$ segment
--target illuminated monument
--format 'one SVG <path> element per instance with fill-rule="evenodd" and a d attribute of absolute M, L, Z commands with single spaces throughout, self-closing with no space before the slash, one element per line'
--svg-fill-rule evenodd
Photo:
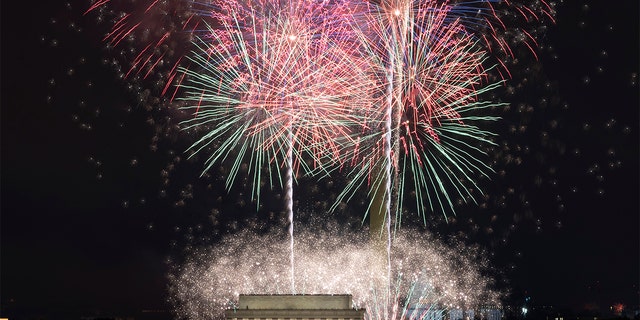
<path fill-rule="evenodd" d="M 364 319 L 364 309 L 353 309 L 351 295 L 239 295 L 238 309 L 230 309 L 225 312 L 225 318 L 228 320 L 243 320 L 260 319 L 283 320 L 291 319 L 300 320 L 315 319 L 356 320 L 360 320 Z"/>

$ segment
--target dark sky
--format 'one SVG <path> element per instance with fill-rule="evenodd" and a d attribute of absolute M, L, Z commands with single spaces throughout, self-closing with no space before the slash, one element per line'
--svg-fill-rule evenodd
<path fill-rule="evenodd" d="M 3 1 L 1 9 L 1 252 L 0 315 L 47 314 L 75 309 L 84 312 L 124 313 L 148 309 L 166 309 L 167 260 L 176 259 L 187 240 L 211 232 L 225 233 L 222 227 L 207 226 L 212 211 L 254 210 L 232 192 L 206 191 L 207 182 L 198 178 L 200 164 L 184 161 L 182 152 L 188 143 L 172 136 L 178 114 L 168 110 L 144 109 L 155 102 L 139 98 L 137 83 L 118 79 L 111 60 L 118 58 L 118 49 L 106 50 L 100 38 L 108 28 L 90 15 L 82 16 L 85 6 L 78 4 Z M 500 99 L 512 102 L 512 111 L 503 114 L 505 125 L 527 125 L 526 133 L 505 133 L 503 138 L 509 146 L 528 146 L 528 152 L 511 151 L 524 162 L 521 166 L 503 165 L 506 175 L 497 177 L 487 189 L 491 196 L 487 209 L 462 208 L 455 223 L 437 226 L 443 233 L 468 232 L 469 241 L 478 242 L 495 252 L 495 263 L 513 292 L 513 302 L 530 295 L 533 304 L 575 309 L 605 310 L 617 301 L 637 308 L 639 297 L 639 139 L 639 2 L 569 1 L 558 6 L 557 24 L 549 24 L 547 36 L 540 42 L 539 62 L 529 57 L 515 67 L 513 86 L 522 88 Z M 530 115 L 518 115 L 518 106 L 534 106 Z M 498 205 L 501 194 L 516 204 Z M 212 242 L 216 236 L 203 236 L 202 243 Z M 489 222 L 496 214 L 498 223 Z"/>

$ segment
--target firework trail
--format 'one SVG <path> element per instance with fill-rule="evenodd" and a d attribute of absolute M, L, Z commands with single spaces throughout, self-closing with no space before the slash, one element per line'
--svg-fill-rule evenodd
<path fill-rule="evenodd" d="M 286 185 L 285 184 L 286 193 L 285 200 L 287 208 L 288 216 L 289 228 L 288 228 L 290 240 L 290 251 L 291 285 L 292 293 L 295 293 L 295 267 L 294 244 L 295 246 L 294 237 L 294 225 L 293 202 L 293 152 L 293 148 L 288 148 L 287 153 L 287 158 Z M 288 140 L 292 142 L 293 138 L 291 132 L 289 132 L 288 136 Z"/>

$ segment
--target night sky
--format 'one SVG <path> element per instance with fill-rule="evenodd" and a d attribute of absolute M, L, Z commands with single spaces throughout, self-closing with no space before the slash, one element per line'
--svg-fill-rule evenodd
<path fill-rule="evenodd" d="M 2 1 L 1 8 L 1 252 L 0 316 L 61 314 L 72 310 L 81 314 L 131 314 L 144 310 L 167 310 L 167 278 L 171 263 L 184 258 L 184 247 L 214 244 L 224 234 L 257 225 L 279 228 L 284 225 L 278 189 L 258 214 L 247 195 L 250 188 L 236 187 L 227 193 L 215 173 L 201 178 L 202 159 L 187 161 L 184 151 L 193 138 L 176 128 L 184 115 L 154 96 L 160 86 L 153 78 L 139 81 L 118 78 L 118 64 L 125 60 L 119 48 L 106 48 L 101 40 L 109 25 L 91 14 L 83 15 L 88 3 Z M 637 309 L 639 302 L 640 251 L 639 162 L 639 3 L 635 1 L 566 1 L 557 4 L 556 24 L 548 23 L 536 59 L 529 54 L 512 67 L 513 79 L 498 91 L 499 99 L 512 105 L 498 114 L 504 119 L 494 125 L 501 145 L 510 148 L 493 154 L 495 175 L 483 183 L 487 198 L 478 205 L 461 205 L 453 222 L 444 224 L 438 213 L 430 219 L 429 228 L 441 235 L 464 233 L 467 242 L 479 244 L 491 252 L 500 282 L 513 293 L 506 302 L 516 304 L 529 296 L 533 306 L 549 305 L 575 311 L 606 312 L 615 302 Z M 324 196 L 310 193 L 305 199 L 305 185 L 312 182 L 302 180 L 296 205 L 301 211 L 312 212 L 310 203 Z M 338 221 L 359 221 L 357 214 L 342 213 Z M 336 187 L 324 181 L 320 192 Z"/>

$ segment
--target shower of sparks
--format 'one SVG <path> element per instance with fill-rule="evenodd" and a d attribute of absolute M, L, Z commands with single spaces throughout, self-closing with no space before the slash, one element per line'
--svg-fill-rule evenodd
<path fill-rule="evenodd" d="M 327 294 L 344 293 L 353 295 L 354 307 L 366 309 L 366 319 L 412 319 L 422 309 L 436 305 L 439 310 L 462 308 L 471 308 L 484 304 L 499 304 L 500 293 L 492 289 L 493 279 L 485 273 L 490 272 L 487 261 L 480 250 L 455 241 L 447 246 L 428 234 L 420 233 L 405 233 L 397 238 L 393 245 L 391 280 L 387 279 L 386 261 L 382 261 L 377 248 L 372 247 L 367 232 L 353 233 L 335 228 L 326 232 L 298 232 L 296 244 L 296 281 L 300 294 Z M 249 232 L 243 232 L 228 237 L 214 247 L 191 249 L 187 262 L 175 265 L 170 281 L 171 302 L 176 305 L 177 315 L 182 318 L 197 319 L 221 318 L 225 309 L 233 308 L 240 294 L 289 294 L 289 267 L 287 263 L 288 243 L 282 235 L 259 235 Z M 391 283 L 390 298 L 385 297 L 388 283 Z"/>

